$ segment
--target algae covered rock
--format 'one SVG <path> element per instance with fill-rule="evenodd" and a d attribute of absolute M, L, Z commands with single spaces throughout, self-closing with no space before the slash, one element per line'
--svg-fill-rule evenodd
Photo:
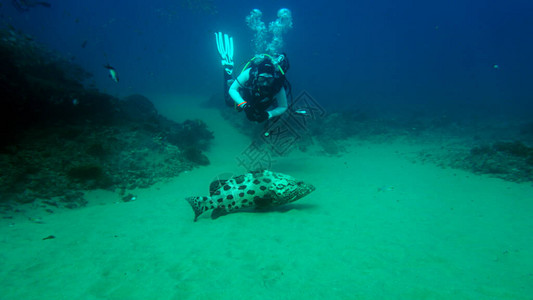
<path fill-rule="evenodd" d="M 476 173 L 493 175 L 506 180 L 520 182 L 529 181 L 533 181 L 533 147 L 528 146 L 521 141 L 507 142 L 500 141 L 489 144 L 481 145 L 472 147 L 468 155 L 461 159 L 455 160 L 452 166 L 470 170 Z"/>
<path fill-rule="evenodd" d="M 85 86 L 85 81 L 91 75 L 68 60 L 25 38 L 13 30 L 0 30 L 0 71 L 5 76 L 0 76 L 3 97 L 0 103 L 0 170 L 0 203 L 13 201 L 27 203 L 43 198 L 49 205 L 73 208 L 84 206 L 83 191 L 97 188 L 122 191 L 148 186 L 196 167 L 210 164 L 205 152 L 214 136 L 202 120 L 190 120 L 180 123 L 169 120 L 160 115 L 153 104 L 147 97 L 137 94 L 120 99 Z"/>

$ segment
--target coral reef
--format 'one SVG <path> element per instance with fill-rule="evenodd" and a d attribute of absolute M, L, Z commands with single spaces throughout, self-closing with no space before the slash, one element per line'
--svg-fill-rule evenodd
<path fill-rule="evenodd" d="M 30 203 L 38 199 L 49 206 L 74 208 L 88 204 L 83 198 L 83 191 L 96 188 L 118 190 L 124 196 L 129 190 L 141 187 L 148 187 L 158 181 L 174 176 L 198 166 L 210 164 L 204 153 L 213 137 L 206 124 L 199 120 L 188 120 L 182 123 L 176 123 L 161 116 L 147 97 L 140 95 L 132 95 L 121 100 L 85 87 L 84 82 L 90 75 L 68 61 L 38 45 L 12 29 L 0 30 L 0 87 L 4 93 L 0 106 L 0 129 L 2 133 L 0 145 L 0 203 L 5 210 L 10 207 L 7 203 Z"/>
<path fill-rule="evenodd" d="M 463 169 L 478 174 L 487 174 L 510 181 L 518 182 L 533 181 L 533 151 L 531 135 L 532 123 L 508 123 L 502 122 L 495 124 L 490 120 L 486 123 L 462 122 L 444 115 L 433 117 L 419 113 L 398 117 L 384 117 L 357 110 L 327 113 L 323 117 L 310 119 L 306 124 L 306 128 L 299 131 L 301 135 L 295 142 L 301 151 L 315 150 L 324 155 L 341 156 L 346 154 L 346 145 L 355 141 L 366 141 L 376 143 L 386 143 L 399 139 L 405 142 L 421 145 L 439 145 L 439 148 L 431 151 L 424 150 L 416 154 L 415 162 L 432 163 L 445 168 Z M 231 124 L 253 139 L 258 139 L 265 130 L 262 126 L 250 126 L 248 121 L 236 115 L 234 111 L 225 108 L 221 113 Z M 285 126 L 297 127 L 285 113 Z M 502 137 L 517 139 L 516 141 L 501 141 Z M 318 146 L 311 149 L 312 145 Z"/>
<path fill-rule="evenodd" d="M 464 159 L 455 161 L 451 166 L 470 170 L 476 173 L 490 174 L 503 179 L 516 182 L 533 181 L 533 147 L 530 147 L 519 141 L 512 142 L 496 142 L 490 145 L 475 146 L 471 149 L 469 154 L 464 157 Z"/>
<path fill-rule="evenodd" d="M 469 146 L 464 143 L 458 144 L 453 147 L 443 147 L 429 151 L 425 150 L 418 153 L 417 157 L 419 162 L 424 163 L 432 163 L 444 168 L 449 168 L 462 169 L 477 174 L 485 174 L 509 181 L 518 182 L 533 182 L 533 147 L 527 145 L 522 141 L 499 141 L 490 143 L 477 143 L 477 145 Z"/>

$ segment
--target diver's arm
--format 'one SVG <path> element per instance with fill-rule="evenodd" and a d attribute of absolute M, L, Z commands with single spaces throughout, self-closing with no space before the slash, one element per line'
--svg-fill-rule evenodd
<path fill-rule="evenodd" d="M 266 112 L 269 114 L 269 118 L 276 117 L 282 114 L 286 111 L 288 106 L 287 103 L 287 99 L 286 92 L 284 87 L 282 87 L 280 91 L 275 95 L 275 98 L 277 102 L 277 107 Z"/>
<path fill-rule="evenodd" d="M 239 92 L 239 90 L 242 86 L 246 82 L 249 80 L 249 76 L 250 69 L 246 69 L 248 70 L 243 71 L 238 77 L 232 84 L 228 92 L 230 96 L 237 105 L 241 105 L 244 102 L 246 102 L 242 97 Z"/>

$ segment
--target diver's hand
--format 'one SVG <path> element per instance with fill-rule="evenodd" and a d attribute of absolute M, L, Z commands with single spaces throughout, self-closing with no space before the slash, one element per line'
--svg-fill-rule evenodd
<path fill-rule="evenodd" d="M 263 122 L 269 118 L 269 113 L 265 111 L 259 110 L 257 110 L 252 106 L 248 104 L 244 107 L 245 114 L 246 112 L 247 117 L 250 121 L 254 121 L 259 123 Z"/>
<path fill-rule="evenodd" d="M 247 103 L 244 103 L 244 104 L 240 106 L 244 111 L 248 118 L 248 119 L 253 121 L 253 120 L 255 113 L 256 110 L 255 109 L 253 106 Z"/>
<path fill-rule="evenodd" d="M 240 104 L 236 105 L 235 110 L 236 108 L 236 111 L 240 112 L 244 110 L 248 105 L 249 107 L 249 105 L 246 101 L 242 101 Z"/>
<path fill-rule="evenodd" d="M 269 113 L 265 111 L 263 111 L 259 112 L 256 116 L 256 121 L 259 123 L 263 122 L 269 119 Z"/>

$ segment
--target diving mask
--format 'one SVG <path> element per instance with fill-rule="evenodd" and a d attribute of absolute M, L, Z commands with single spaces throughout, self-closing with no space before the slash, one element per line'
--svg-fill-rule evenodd
<path fill-rule="evenodd" d="M 258 75 L 257 80 L 259 84 L 264 86 L 272 84 L 274 80 L 274 76 L 272 74 L 266 73 L 262 73 Z"/>

